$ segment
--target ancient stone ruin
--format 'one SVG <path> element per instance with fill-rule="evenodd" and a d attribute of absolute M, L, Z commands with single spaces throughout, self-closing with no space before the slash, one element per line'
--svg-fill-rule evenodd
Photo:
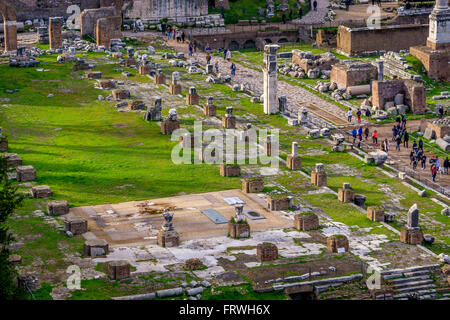
<path fill-rule="evenodd" d="M 226 107 L 226 113 L 224 117 L 222 117 L 222 127 L 225 129 L 235 129 L 236 127 L 236 118 L 233 114 L 233 107 Z"/>
<path fill-rule="evenodd" d="M 158 233 L 157 238 L 157 244 L 163 247 L 174 247 L 179 245 L 179 235 L 174 229 L 172 219 L 173 221 L 173 212 L 169 212 L 168 210 L 164 210 L 163 217 L 165 221 L 165 222 L 161 229 Z"/>
<path fill-rule="evenodd" d="M 407 226 L 402 229 L 400 237 L 400 241 L 405 243 L 412 244 L 421 244 L 423 240 L 423 234 L 421 229 L 419 226 L 419 211 L 417 205 L 418 204 L 414 204 L 409 210 L 407 214 Z"/>
<path fill-rule="evenodd" d="M 304 231 L 314 230 L 318 228 L 319 228 L 319 217 L 315 214 L 312 212 L 305 212 L 300 214 L 296 214 L 294 217 L 294 226 L 297 230 Z"/>
<path fill-rule="evenodd" d="M 338 199 L 339 201 L 348 203 L 354 201 L 355 193 L 353 189 L 351 188 L 349 183 L 344 183 L 342 188 L 339 188 L 338 191 Z"/>
<path fill-rule="evenodd" d="M 292 142 L 292 153 L 287 157 L 286 164 L 287 167 L 292 170 L 301 170 L 301 159 L 299 155 L 298 154 L 298 143 L 296 142 Z"/>
<path fill-rule="evenodd" d="M 161 124 L 161 133 L 165 135 L 169 135 L 173 133 L 176 130 L 180 128 L 180 123 L 177 117 L 177 110 L 175 109 L 170 109 L 168 119 L 164 120 Z"/>
<path fill-rule="evenodd" d="M 320 163 L 316 164 L 315 168 L 311 173 L 311 183 L 316 186 L 323 187 L 327 185 L 327 175 L 324 168 L 324 165 Z"/>

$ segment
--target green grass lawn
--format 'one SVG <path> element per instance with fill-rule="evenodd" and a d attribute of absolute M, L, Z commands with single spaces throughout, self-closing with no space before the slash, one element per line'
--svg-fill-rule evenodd
<path fill-rule="evenodd" d="M 9 152 L 17 153 L 22 157 L 25 165 L 33 165 L 37 171 L 36 183 L 50 185 L 57 199 L 65 199 L 75 206 L 92 204 L 111 203 L 175 195 L 182 192 L 193 193 L 239 187 L 239 179 L 220 177 L 217 166 L 203 165 L 174 165 L 171 160 L 171 151 L 176 142 L 171 142 L 169 136 L 161 135 L 158 124 L 144 122 L 141 113 L 118 113 L 111 102 L 97 100 L 97 94 L 107 95 L 111 92 L 94 89 L 94 82 L 80 79 L 78 73 L 71 71 L 71 64 L 50 63 L 40 64 L 42 68 L 49 69 L 49 72 L 37 72 L 34 68 L 26 69 L 12 69 L 5 65 L 0 65 L 0 72 L 9 76 L 0 79 L 0 100 L 4 104 L 1 108 L 0 121 L 9 140 L 10 147 Z M 13 94 L 5 93 L 5 89 L 17 89 L 21 90 Z M 107 73 L 112 66 L 108 65 L 98 69 Z M 55 94 L 53 98 L 46 98 L 49 93 Z M 55 57 L 44 57 L 49 60 Z M 103 74 L 107 77 L 113 74 Z"/>

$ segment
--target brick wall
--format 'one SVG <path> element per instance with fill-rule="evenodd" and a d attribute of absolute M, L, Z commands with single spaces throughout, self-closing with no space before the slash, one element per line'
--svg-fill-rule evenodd
<path fill-rule="evenodd" d="M 350 28 L 343 26 L 339 26 L 337 38 L 337 49 L 351 56 L 357 55 L 365 52 L 385 50 L 398 52 L 400 50 L 404 50 L 408 49 L 412 46 L 424 45 L 428 36 L 428 25 L 396 25 L 392 26 L 387 26 L 379 29 L 357 28 L 350 29 Z"/>
<path fill-rule="evenodd" d="M 429 77 L 437 80 L 450 81 L 450 67 L 449 63 L 450 59 L 450 50 L 444 50 L 434 51 L 427 47 L 423 46 L 419 46 L 410 48 L 410 53 L 419 59 L 422 63 L 427 71 L 428 78 Z"/>

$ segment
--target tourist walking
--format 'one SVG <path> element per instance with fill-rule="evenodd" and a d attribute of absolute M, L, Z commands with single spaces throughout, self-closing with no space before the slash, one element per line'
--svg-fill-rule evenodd
<path fill-rule="evenodd" d="M 389 152 L 389 149 L 390 147 L 388 139 L 386 138 L 384 141 L 384 148 L 385 152 Z"/>
<path fill-rule="evenodd" d="M 401 135 L 398 135 L 396 139 L 396 151 L 397 149 L 400 153 L 400 145 L 402 141 L 402 139 Z"/>
<path fill-rule="evenodd" d="M 372 138 L 373 144 L 378 145 L 378 138 L 379 136 L 377 130 L 375 130 L 372 135 Z"/>
<path fill-rule="evenodd" d="M 398 133 L 397 126 L 394 125 L 392 129 L 392 141 L 395 141 L 396 137 Z"/>
<path fill-rule="evenodd" d="M 298 15 L 299 15 L 299 19 L 303 18 L 302 17 L 302 8 L 303 7 L 299 6 Z"/>
<path fill-rule="evenodd" d="M 371 113 L 368 107 L 365 112 L 365 115 L 367 119 L 368 122 L 371 115 Z"/>
<path fill-rule="evenodd" d="M 231 50 L 228 50 L 226 54 L 226 59 L 229 63 L 231 60 Z"/>
<path fill-rule="evenodd" d="M 193 47 L 191 42 L 189 45 L 189 56 L 192 57 L 193 55 Z"/>
<path fill-rule="evenodd" d="M 223 59 L 226 60 L 227 58 L 228 49 L 224 49 L 223 55 Z"/>
<path fill-rule="evenodd" d="M 359 127 L 358 130 L 358 136 L 360 143 L 362 140 L 362 136 L 363 132 L 362 127 Z"/>
<path fill-rule="evenodd" d="M 361 114 L 362 114 L 360 109 L 358 109 L 356 115 L 357 115 L 357 119 L 358 123 L 361 123 Z"/>
<path fill-rule="evenodd" d="M 432 164 L 431 169 L 432 178 L 433 182 L 435 182 L 436 174 L 437 174 L 436 165 L 434 164 Z"/>
<path fill-rule="evenodd" d="M 421 163 L 422 169 L 424 169 L 425 171 L 426 167 L 426 160 L 427 158 L 425 154 L 423 154 L 421 159 Z"/>
<path fill-rule="evenodd" d="M 348 122 L 350 122 L 351 124 L 352 120 L 352 116 L 353 112 L 351 108 L 349 108 L 348 113 Z"/>
<path fill-rule="evenodd" d="M 318 1 L 314 0 L 313 4 L 314 10 L 315 11 L 317 11 L 317 2 Z"/>
<path fill-rule="evenodd" d="M 185 41 L 185 35 L 184 30 L 181 34 L 181 39 L 184 44 Z"/>
<path fill-rule="evenodd" d="M 423 153 L 423 142 L 421 138 L 419 138 L 418 147 Z"/>
<path fill-rule="evenodd" d="M 234 76 L 235 76 L 236 70 L 236 65 L 233 63 L 232 62 L 230 69 L 231 67 L 231 75 Z"/>
<path fill-rule="evenodd" d="M 357 130 L 354 128 L 352 131 L 353 140 L 353 144 L 355 144 L 357 135 Z"/>
<path fill-rule="evenodd" d="M 403 139 L 403 144 L 405 148 L 408 148 L 409 134 L 405 129 Z"/>
<path fill-rule="evenodd" d="M 370 132 L 369 131 L 369 127 L 366 127 L 364 131 L 365 139 L 367 142 L 368 138 Z"/>
<path fill-rule="evenodd" d="M 215 64 L 215 68 L 217 75 L 219 72 L 219 64 L 217 60 Z"/>
<path fill-rule="evenodd" d="M 439 115 L 439 119 L 442 119 L 443 118 L 444 110 L 443 105 L 440 105 L 438 111 Z"/>

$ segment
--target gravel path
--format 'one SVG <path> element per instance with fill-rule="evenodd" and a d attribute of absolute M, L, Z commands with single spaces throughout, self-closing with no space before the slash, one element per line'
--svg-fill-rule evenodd
<path fill-rule="evenodd" d="M 321 23 L 325 22 L 325 19 L 324 19 L 328 12 L 328 7 L 330 4 L 329 0 L 317 0 L 318 5 L 317 6 L 317 12 L 312 9 L 305 15 L 300 19 L 293 20 L 293 22 L 300 23 L 310 24 L 317 23 Z M 313 1 L 315 0 L 311 0 L 311 4 Z"/>

